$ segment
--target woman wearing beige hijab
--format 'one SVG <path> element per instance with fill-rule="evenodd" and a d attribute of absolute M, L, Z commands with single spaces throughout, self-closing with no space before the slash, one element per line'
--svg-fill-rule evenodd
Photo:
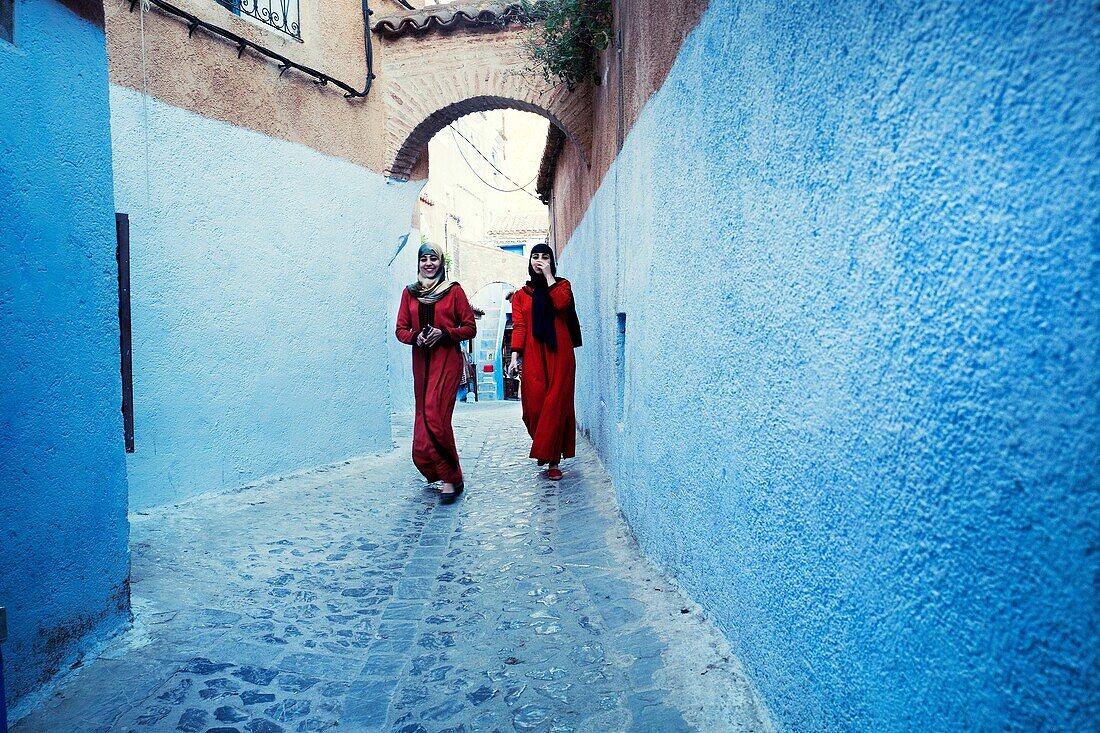
<path fill-rule="evenodd" d="M 415 411 L 412 457 L 415 465 L 428 481 L 443 481 L 440 503 L 452 503 L 463 491 L 464 483 L 452 426 L 452 418 L 458 386 L 465 366 L 459 343 L 476 335 L 475 317 L 466 295 L 458 283 L 447 279 L 443 254 L 438 245 L 426 243 L 421 246 L 418 256 L 418 279 L 403 291 L 397 318 L 396 337 L 412 347 Z"/>

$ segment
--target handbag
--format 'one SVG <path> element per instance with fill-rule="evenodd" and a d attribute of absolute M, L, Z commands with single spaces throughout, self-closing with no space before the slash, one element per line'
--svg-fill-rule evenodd
<path fill-rule="evenodd" d="M 459 385 L 461 387 L 467 387 L 470 382 L 470 364 L 468 354 L 464 351 L 462 352 L 461 373 Z"/>

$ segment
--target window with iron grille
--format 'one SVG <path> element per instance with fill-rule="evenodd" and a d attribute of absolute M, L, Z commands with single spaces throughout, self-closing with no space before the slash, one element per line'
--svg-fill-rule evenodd
<path fill-rule="evenodd" d="M 300 41 L 301 37 L 299 0 L 213 0 L 219 5 L 236 15 L 246 18 L 250 18 Z M 3 3 L 9 0 L 0 0 Z"/>
<path fill-rule="evenodd" d="M 0 0 L 0 40 L 9 42 L 13 42 L 14 10 L 14 0 Z"/>

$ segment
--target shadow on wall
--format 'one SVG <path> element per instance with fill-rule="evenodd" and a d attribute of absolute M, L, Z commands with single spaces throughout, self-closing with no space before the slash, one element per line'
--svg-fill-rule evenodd
<path fill-rule="evenodd" d="M 422 239 L 419 228 L 414 228 L 400 238 L 400 243 L 388 266 L 387 317 L 387 331 L 389 363 L 389 387 L 391 410 L 396 413 L 412 413 L 414 409 L 413 377 L 410 347 L 398 341 L 394 334 L 402 290 L 417 279 L 418 250 Z"/>

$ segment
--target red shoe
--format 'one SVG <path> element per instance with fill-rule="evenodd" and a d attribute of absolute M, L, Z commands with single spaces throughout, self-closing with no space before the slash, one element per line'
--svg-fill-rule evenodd
<path fill-rule="evenodd" d="M 563 473 L 560 469 L 556 468 L 549 468 L 547 475 L 550 480 L 555 481 L 561 480 L 563 477 Z"/>

